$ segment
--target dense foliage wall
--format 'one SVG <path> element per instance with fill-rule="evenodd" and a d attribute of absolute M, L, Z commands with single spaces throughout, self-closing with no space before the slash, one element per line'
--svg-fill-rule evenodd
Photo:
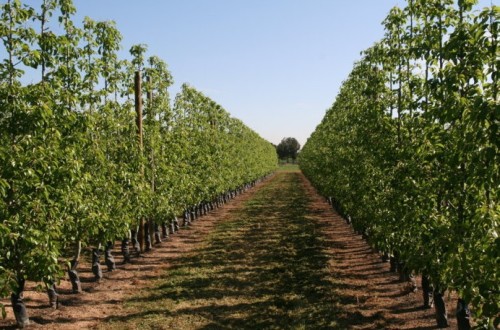
<path fill-rule="evenodd" d="M 0 195 L 0 297 L 12 293 L 19 298 L 26 279 L 53 283 L 62 276 L 63 266 L 73 257 L 68 253 L 75 245 L 77 261 L 82 246 L 94 246 L 124 237 L 144 219 L 156 223 L 169 221 L 188 208 L 213 199 L 225 192 L 237 189 L 273 171 L 278 163 L 274 147 L 237 119 L 232 118 L 222 107 L 194 88 L 184 85 L 172 107 L 167 89 L 173 82 L 165 62 L 156 56 L 146 57 L 146 46 L 137 44 L 130 51 L 133 60 L 121 60 L 118 55 L 121 37 L 113 22 L 97 22 L 87 17 L 80 27 L 71 19 L 76 10 L 71 0 L 42 0 L 38 8 L 18 0 L 7 0 L 0 4 Z M 138 121 L 135 110 L 134 73 L 140 71 L 139 81 L 143 87 L 138 93 L 143 98 L 142 135 L 138 135 Z"/>
<path fill-rule="evenodd" d="M 499 6 L 494 6 L 478 11 L 473 9 L 476 1 L 426 0 L 409 0 L 406 9 L 394 8 L 384 21 L 385 37 L 365 52 L 343 84 L 336 100 L 303 148 L 299 158 L 302 170 L 322 194 L 334 198 L 334 203 L 345 216 L 351 219 L 354 228 L 368 237 L 370 242 L 380 250 L 397 256 L 407 270 L 422 274 L 429 279 L 439 294 L 448 288 L 457 291 L 464 300 L 472 304 L 475 315 L 486 323 L 498 316 L 500 300 L 500 212 L 499 195 L 500 179 L 499 128 L 500 110 L 498 90 L 499 55 L 498 48 Z"/>

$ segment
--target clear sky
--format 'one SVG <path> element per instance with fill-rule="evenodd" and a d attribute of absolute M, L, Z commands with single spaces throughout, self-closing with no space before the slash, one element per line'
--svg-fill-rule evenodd
<path fill-rule="evenodd" d="M 284 137 L 295 137 L 303 145 L 333 102 L 341 83 L 351 71 L 353 63 L 360 58 L 360 53 L 382 37 L 384 32 L 381 23 L 394 5 L 405 6 L 405 0 L 135 0 L 74 0 L 78 11 L 77 20 L 87 16 L 97 20 L 114 20 L 123 36 L 124 58 L 131 45 L 139 43 L 148 44 L 148 55 L 157 55 L 167 62 L 175 80 L 170 92 L 174 95 L 185 81 L 204 93 L 269 141 L 276 144 Z M 491 0 L 481 0 L 481 6 L 490 5 Z"/>

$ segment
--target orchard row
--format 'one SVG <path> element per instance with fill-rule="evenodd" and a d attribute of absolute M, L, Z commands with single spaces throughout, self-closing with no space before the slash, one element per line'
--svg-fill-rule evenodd
<path fill-rule="evenodd" d="M 82 248 L 93 247 L 95 256 L 102 245 L 108 246 L 117 239 L 123 240 L 124 259 L 129 258 L 128 243 L 131 237 L 139 251 L 149 248 L 154 229 L 163 228 L 164 234 L 177 226 L 176 216 L 183 215 L 186 221 L 213 208 L 275 169 L 277 160 L 275 148 L 205 95 L 185 84 L 172 103 L 167 90 L 173 81 L 164 61 L 155 56 L 146 57 L 146 46 L 138 45 L 131 48 L 131 60 L 119 59 L 121 36 L 113 22 L 97 22 L 87 17 L 80 27 L 72 20 L 76 11 L 71 0 L 42 0 L 39 9 L 17 0 L 9 0 L 0 5 L 0 61 L 0 297 L 10 296 L 19 326 L 28 322 L 22 297 L 25 280 L 44 281 L 50 291 L 68 269 L 75 293 L 79 291 L 77 268 Z"/>
<path fill-rule="evenodd" d="M 499 202 L 500 173 L 499 132 L 500 108 L 498 90 L 499 61 L 498 38 L 500 7 L 494 6 L 477 11 L 474 0 L 408 0 L 405 9 L 394 7 L 384 21 L 385 37 L 365 51 L 343 84 L 335 101 L 302 150 L 300 160 L 302 170 L 324 196 L 330 197 L 333 204 L 372 245 L 391 260 L 392 270 L 399 268 L 403 280 L 418 274 L 422 276 L 424 305 L 429 308 L 434 300 L 437 322 L 440 328 L 448 325 L 443 297 L 447 289 L 457 292 L 460 298 L 457 315 L 460 330 L 470 328 L 468 305 L 481 326 L 487 327 L 499 322 L 500 300 L 500 207 Z"/>

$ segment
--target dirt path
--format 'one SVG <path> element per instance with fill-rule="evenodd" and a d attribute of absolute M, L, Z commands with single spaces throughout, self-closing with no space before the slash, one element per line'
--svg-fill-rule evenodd
<path fill-rule="evenodd" d="M 175 235 L 168 241 L 156 246 L 153 252 L 136 259 L 130 265 L 120 265 L 115 272 L 105 273 L 105 279 L 100 283 L 90 282 L 91 272 L 81 272 L 85 292 L 80 295 L 69 294 L 70 283 L 66 281 L 61 282 L 60 308 L 54 311 L 48 307 L 45 294 L 31 290 L 26 293 L 29 312 L 35 328 L 54 329 L 107 328 L 199 329 L 435 329 L 432 311 L 419 309 L 421 291 L 415 294 L 404 294 L 404 286 L 397 281 L 397 276 L 388 272 L 389 267 L 345 223 L 315 191 L 300 172 L 280 172 L 271 179 L 232 201 L 222 208 L 195 222 L 193 226 Z M 14 324 L 11 314 L 6 321 L 0 321 L 0 328 Z"/>

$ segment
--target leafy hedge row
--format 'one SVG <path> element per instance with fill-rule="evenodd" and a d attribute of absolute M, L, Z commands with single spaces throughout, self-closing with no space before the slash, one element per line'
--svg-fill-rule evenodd
<path fill-rule="evenodd" d="M 143 218 L 150 223 L 165 223 L 189 208 L 213 201 L 224 193 L 235 190 L 273 171 L 278 163 L 275 148 L 209 98 L 190 86 L 183 85 L 172 107 L 167 89 L 172 83 L 172 78 L 164 61 L 155 56 L 145 58 L 146 48 L 143 44 L 131 48 L 132 61 L 118 58 L 121 37 L 113 22 L 96 22 L 87 17 L 80 27 L 72 19 L 76 10 L 71 0 L 43 0 L 39 9 L 18 0 L 7 0 L 0 5 L 0 124 L 0 297 L 12 293 L 14 298 L 19 299 L 26 280 L 44 281 L 49 287 L 63 275 L 63 265 L 73 258 L 70 268 L 75 268 L 82 246 L 95 246 L 128 236 L 131 229 L 135 230 Z M 143 133 L 139 140 L 134 103 L 134 72 L 141 72 L 143 107 Z M 75 248 L 75 256 L 67 253 Z"/>
<path fill-rule="evenodd" d="M 499 198 L 500 176 L 499 132 L 500 108 L 498 90 L 499 61 L 498 38 L 500 7 L 494 6 L 478 11 L 473 9 L 476 1 L 468 0 L 409 0 L 405 9 L 394 8 L 384 21 L 385 37 L 367 50 L 344 82 L 334 103 L 302 149 L 300 159 L 301 169 L 323 195 L 333 197 L 334 204 L 375 247 L 397 259 L 398 264 L 407 274 L 418 273 L 433 286 L 435 299 L 439 299 L 446 289 L 456 290 L 463 300 L 462 305 L 471 304 L 476 317 L 484 324 L 498 322 L 500 299 L 500 209 Z M 438 316 L 439 326 L 446 326 L 446 320 Z"/>

